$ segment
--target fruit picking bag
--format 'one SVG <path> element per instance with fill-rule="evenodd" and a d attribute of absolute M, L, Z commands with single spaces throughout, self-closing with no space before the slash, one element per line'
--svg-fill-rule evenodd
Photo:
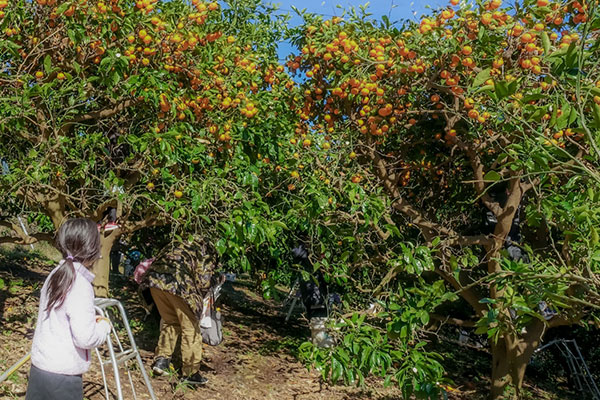
<path fill-rule="evenodd" d="M 203 308 L 202 317 L 199 324 L 202 336 L 203 343 L 213 346 L 219 345 L 223 341 L 222 326 L 222 320 L 220 311 L 215 305 L 215 292 L 214 288 L 211 288 L 203 301 Z"/>

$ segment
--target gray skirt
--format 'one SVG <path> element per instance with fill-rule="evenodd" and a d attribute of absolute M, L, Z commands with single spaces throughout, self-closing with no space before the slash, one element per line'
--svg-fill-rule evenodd
<path fill-rule="evenodd" d="M 83 400 L 83 392 L 82 375 L 65 375 L 48 372 L 31 365 L 30 373 L 26 396 L 25 400 Z"/>

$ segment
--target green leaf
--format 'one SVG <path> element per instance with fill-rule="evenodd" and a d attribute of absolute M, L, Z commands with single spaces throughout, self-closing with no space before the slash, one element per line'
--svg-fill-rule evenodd
<path fill-rule="evenodd" d="M 564 101 L 561 108 L 562 112 L 562 114 L 557 118 L 556 123 L 556 127 L 557 129 L 561 129 L 565 128 L 568 124 L 568 121 L 570 117 L 572 108 L 568 102 Z"/>
<path fill-rule="evenodd" d="M 486 85 L 477 89 L 474 93 L 479 93 L 484 91 L 488 91 L 492 92 L 495 88 L 495 86 L 493 85 Z"/>
<path fill-rule="evenodd" d="M 499 180 L 503 178 L 501 176 L 498 172 L 494 171 L 488 171 L 485 175 L 483 179 L 486 181 L 489 181 L 494 182 Z"/>
<path fill-rule="evenodd" d="M 215 246 L 220 255 L 223 255 L 227 249 L 226 241 L 224 239 L 220 239 L 216 244 Z"/>
<path fill-rule="evenodd" d="M 472 84 L 472 87 L 477 87 L 481 85 L 483 83 L 490 78 L 490 74 L 491 68 L 487 68 L 479 72 L 475 78 Z"/>
<path fill-rule="evenodd" d="M 336 357 L 332 358 L 332 370 L 331 381 L 335 384 L 339 379 L 342 375 L 343 371 L 343 368 L 340 362 L 335 358 Z"/>
<path fill-rule="evenodd" d="M 591 226 L 591 242 L 592 246 L 596 246 L 598 244 L 599 240 L 599 236 L 597 231 L 594 226 Z"/>
<path fill-rule="evenodd" d="M 52 66 L 51 57 L 50 55 L 46 55 L 43 62 L 44 69 L 46 73 L 46 74 L 50 74 L 52 70 Z"/>
<path fill-rule="evenodd" d="M 501 100 L 509 95 L 509 91 L 507 82 L 503 81 L 499 81 L 495 82 L 495 91 L 498 98 L 498 100 Z"/>
<path fill-rule="evenodd" d="M 544 54 L 547 55 L 549 52 L 551 44 L 549 37 L 546 31 L 541 32 L 542 46 L 544 50 Z"/>
<path fill-rule="evenodd" d="M 594 103 L 592 108 L 595 125 L 598 129 L 600 126 L 600 105 Z"/>
<path fill-rule="evenodd" d="M 591 93 L 595 95 L 600 96 L 600 87 L 596 87 L 594 86 L 589 89 Z"/>
<path fill-rule="evenodd" d="M 71 3 L 69 2 L 65 2 L 59 6 L 56 10 L 56 14 L 59 15 L 63 14 L 71 5 Z"/>
<path fill-rule="evenodd" d="M 576 42 L 572 42 L 574 43 L 571 43 L 567 51 L 565 62 L 567 68 L 570 69 L 574 67 L 577 61 L 577 58 L 578 54 L 576 50 L 577 46 Z"/>
<path fill-rule="evenodd" d="M 120 78 L 120 74 L 116 71 L 114 71 L 112 75 L 111 80 L 113 85 L 117 85 L 119 83 L 121 76 Z"/>

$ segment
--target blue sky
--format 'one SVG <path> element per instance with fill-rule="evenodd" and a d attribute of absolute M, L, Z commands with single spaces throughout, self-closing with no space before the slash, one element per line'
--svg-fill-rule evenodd
<path fill-rule="evenodd" d="M 401 19 L 412 18 L 415 12 L 418 17 L 428 11 L 427 6 L 431 6 L 435 8 L 448 4 L 449 0 L 373 0 L 369 2 L 369 10 L 375 16 L 379 17 L 383 15 L 389 16 L 391 21 Z M 305 8 L 310 12 L 320 13 L 330 15 L 341 15 L 342 11 L 336 6 L 339 5 L 346 7 L 363 5 L 368 2 L 364 0 L 272 0 L 271 3 L 276 4 L 280 4 L 280 9 L 291 9 L 291 6 L 295 6 L 300 9 Z M 291 22 L 298 22 L 297 18 Z"/>
<path fill-rule="evenodd" d="M 417 18 L 424 14 L 428 14 L 430 10 L 427 7 L 439 8 L 448 4 L 450 0 L 371 0 L 368 9 L 374 18 L 379 18 L 384 15 L 388 16 L 391 22 L 400 20 Z M 292 5 L 300 9 L 306 8 L 307 12 L 319 13 L 329 16 L 338 16 L 342 14 L 342 10 L 337 7 L 338 4 L 346 8 L 353 6 L 357 7 L 366 4 L 367 0 L 267 0 L 273 4 L 278 4 L 282 12 L 289 12 L 292 17 L 291 24 L 294 25 L 298 24 L 302 21 L 292 10 Z M 281 58 L 290 53 L 291 47 L 285 43 L 281 43 L 279 53 Z"/>

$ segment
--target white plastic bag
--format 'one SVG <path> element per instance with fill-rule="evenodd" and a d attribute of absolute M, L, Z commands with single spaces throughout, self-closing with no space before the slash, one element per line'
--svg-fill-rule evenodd
<path fill-rule="evenodd" d="M 212 306 L 212 296 L 206 296 L 203 300 L 203 306 L 202 317 L 200 321 L 200 327 L 203 328 L 211 328 L 212 326 L 211 310 Z"/>

